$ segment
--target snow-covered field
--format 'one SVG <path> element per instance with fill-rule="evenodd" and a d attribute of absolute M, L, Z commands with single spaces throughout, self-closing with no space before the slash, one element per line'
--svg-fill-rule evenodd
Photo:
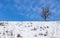
<path fill-rule="evenodd" d="M 60 22 L 37 22 L 33 21 L 35 22 L 0 22 L 0 38 L 60 38 Z"/>

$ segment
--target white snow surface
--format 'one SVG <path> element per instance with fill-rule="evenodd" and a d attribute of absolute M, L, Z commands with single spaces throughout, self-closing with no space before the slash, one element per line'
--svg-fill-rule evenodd
<path fill-rule="evenodd" d="M 32 21 L 34 22 L 0 22 L 0 38 L 60 38 L 60 22 L 38 22 Z"/>

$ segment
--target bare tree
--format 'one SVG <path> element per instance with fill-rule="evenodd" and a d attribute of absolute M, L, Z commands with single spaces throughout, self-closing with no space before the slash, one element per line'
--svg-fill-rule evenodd
<path fill-rule="evenodd" d="M 41 17 L 45 20 L 43 21 L 47 21 L 47 19 L 50 15 L 51 14 L 49 8 L 42 8 L 42 12 Z"/>

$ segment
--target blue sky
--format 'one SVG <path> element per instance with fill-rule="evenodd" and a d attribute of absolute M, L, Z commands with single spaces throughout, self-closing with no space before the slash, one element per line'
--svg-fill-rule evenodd
<path fill-rule="evenodd" d="M 40 16 L 42 11 L 42 7 L 49 7 L 49 8 L 51 12 L 51 16 L 46 20 L 53 21 L 60 21 L 60 0 L 0 0 L 0 21 L 43 21 L 43 18 Z"/>

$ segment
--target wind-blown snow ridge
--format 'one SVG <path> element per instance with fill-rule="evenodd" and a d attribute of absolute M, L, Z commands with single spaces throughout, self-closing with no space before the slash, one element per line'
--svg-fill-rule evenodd
<path fill-rule="evenodd" d="M 0 22 L 0 38 L 60 38 L 60 22 Z"/>

